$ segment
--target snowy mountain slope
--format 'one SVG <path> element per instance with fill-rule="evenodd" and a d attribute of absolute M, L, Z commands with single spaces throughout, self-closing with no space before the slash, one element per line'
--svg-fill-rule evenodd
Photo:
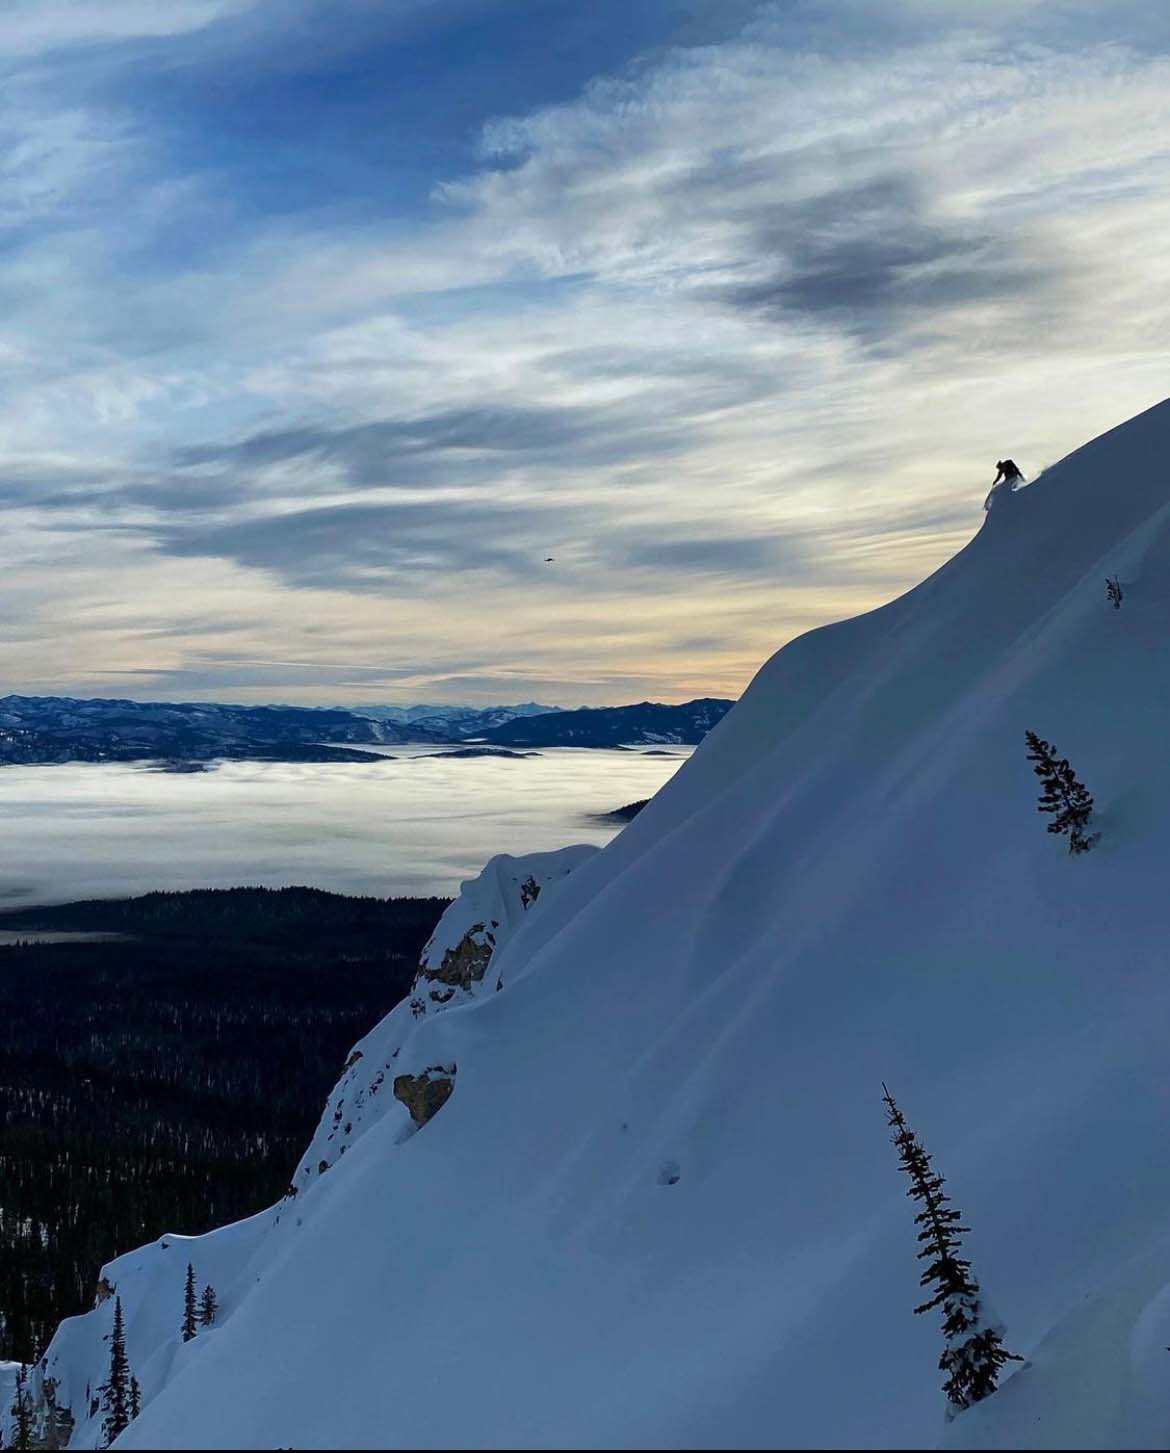
<path fill-rule="evenodd" d="M 174 1371 L 200 1355 L 219 1331 L 213 1326 L 187 1346 L 179 1338 L 187 1264 L 195 1266 L 199 1288 L 211 1283 L 219 1301 L 220 1324 L 254 1285 L 248 1265 L 279 1223 L 279 1207 L 199 1237 L 169 1235 L 114 1260 L 102 1269 L 94 1311 L 62 1322 L 44 1358 L 31 1369 L 29 1384 L 34 1406 L 34 1432 L 42 1446 L 64 1446 L 53 1440 L 54 1427 L 68 1434 L 70 1447 L 101 1447 L 102 1411 L 99 1405 L 100 1384 L 107 1374 L 115 1294 L 123 1300 L 127 1353 L 145 1405 L 164 1388 Z M 11 1441 L 11 1422 L 4 1433 Z"/>
<path fill-rule="evenodd" d="M 663 791 L 604 851 L 579 865 L 491 962 L 505 989 L 423 1016 L 409 1039 L 413 1066 L 458 1065 L 453 1093 L 417 1134 L 404 1106 L 383 1115 L 259 1242 L 213 1335 L 155 1353 L 169 1368 L 122 1442 L 127 1447 L 543 1446 L 1163 1447 L 1170 1429 L 1170 1076 L 1170 960 L 1163 878 L 1170 842 L 1170 490 L 1170 404 L 1163 404 L 1069 456 L 1028 489 L 998 501 L 973 542 L 924 584 L 879 611 L 808 634 L 780 652 Z M 883 1121 L 881 1081 L 888 1082 L 973 1229 L 966 1250 L 1007 1326 L 1007 1346 L 1031 1359 L 990 1399 L 946 1425 L 935 1363 L 942 1345 L 934 1318 L 911 1315 L 919 1293 L 912 1212 Z M 1044 829 L 1022 736 L 1028 727 L 1053 740 L 1096 796 L 1100 846 L 1078 859 Z M 1121 611 L 1107 607 L 1103 580 L 1116 573 L 1126 590 Z"/>
<path fill-rule="evenodd" d="M 599 850 L 586 844 L 550 852 L 493 858 L 448 907 L 423 950 L 412 995 L 396 1007 L 352 1051 L 311 1142 L 292 1179 L 289 1195 L 271 1210 L 200 1237 L 167 1235 L 102 1267 L 94 1311 L 63 1321 L 43 1359 L 29 1371 L 36 1435 L 50 1446 L 59 1446 L 54 1429 L 68 1430 L 72 1447 L 99 1447 L 102 1415 L 97 1392 L 107 1373 L 115 1294 L 123 1300 L 129 1360 L 148 1402 L 186 1358 L 198 1357 L 254 1281 L 250 1264 L 268 1244 L 298 1222 L 298 1194 L 327 1170 L 389 1112 L 399 1135 L 411 1133 L 412 1121 L 395 1095 L 397 1076 L 412 1069 L 411 1040 L 419 1020 L 501 987 L 494 959 L 539 901 L 546 906 L 565 877 Z M 210 1282 L 220 1302 L 216 1326 L 185 1348 L 178 1337 L 187 1264 L 195 1268 L 200 1289 Z M 0 1448 L 13 1446 L 12 1405 L 18 1364 L 0 1363 Z"/>
<path fill-rule="evenodd" d="M 16 1390 L 17 1382 L 20 1370 L 20 1363 L 5 1361 L 0 1361 L 0 1423 L 9 1416 Z M 11 1446 L 7 1440 L 5 1446 Z"/>
<path fill-rule="evenodd" d="M 411 996 L 396 1007 L 352 1051 L 315 1134 L 291 1181 L 298 1193 L 337 1162 L 348 1149 L 392 1108 L 401 1117 L 394 1084 L 401 1074 L 423 1074 L 432 1066 L 416 1062 L 409 1049 L 417 1027 L 422 1019 L 502 988 L 497 956 L 542 894 L 599 851 L 588 844 L 519 857 L 503 854 L 491 859 L 476 879 L 463 883 L 459 894 L 444 913 L 421 956 L 419 973 Z"/>

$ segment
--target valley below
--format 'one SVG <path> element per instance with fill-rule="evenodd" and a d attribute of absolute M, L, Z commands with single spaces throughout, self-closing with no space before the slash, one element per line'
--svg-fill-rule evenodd
<path fill-rule="evenodd" d="M 120 897 L 161 889 L 308 884 L 347 894 L 450 895 L 494 853 L 549 850 L 580 841 L 603 846 L 623 825 L 605 815 L 653 795 L 691 754 L 688 747 L 618 749 L 546 748 L 522 756 L 440 754 L 432 744 L 380 747 L 378 760 L 360 763 L 222 762 L 209 771 L 166 773 L 141 763 L 77 763 L 7 767 L 0 771 L 0 811 L 7 830 L 0 840 L 0 911 L 85 898 Z"/>

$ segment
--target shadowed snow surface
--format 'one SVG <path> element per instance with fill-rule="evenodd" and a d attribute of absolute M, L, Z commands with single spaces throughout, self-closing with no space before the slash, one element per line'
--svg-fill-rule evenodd
<path fill-rule="evenodd" d="M 781 650 L 687 764 L 621 835 L 542 898 L 492 964 L 505 989 L 420 1019 L 402 1045 L 412 1065 L 458 1064 L 455 1093 L 418 1134 L 399 1105 L 372 1124 L 333 1168 L 281 1210 L 223 1233 L 235 1263 L 221 1325 L 184 1348 L 176 1342 L 187 1249 L 178 1249 L 160 1324 L 156 1290 L 126 1296 L 130 1344 L 149 1403 L 122 1443 L 137 1448 L 552 1446 L 1165 1447 L 1170 1431 L 1170 926 L 1165 883 L 1170 844 L 1170 404 L 1163 404 L 1071 455 L 1026 490 L 997 501 L 972 544 L 916 590 L 874 613 L 811 633 Z M 918 1290 L 912 1210 L 883 1119 L 880 1082 L 887 1081 L 973 1229 L 966 1248 L 1015 1350 L 1030 1359 L 993 1399 L 945 1424 L 936 1315 L 912 1316 Z M 1023 741 L 1026 727 L 1053 741 L 1096 797 L 1100 847 L 1079 859 L 1046 831 Z M 1120 612 L 1105 602 L 1104 577 L 1118 574 L 1126 595 Z"/>

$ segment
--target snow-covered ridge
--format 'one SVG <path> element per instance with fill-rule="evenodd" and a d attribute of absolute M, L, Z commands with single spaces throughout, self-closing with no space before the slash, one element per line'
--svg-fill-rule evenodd
<path fill-rule="evenodd" d="M 251 1265 L 303 1220 L 304 1193 L 370 1129 L 389 1117 L 395 1140 L 407 1139 L 416 1127 L 408 1081 L 436 1082 L 440 1068 L 452 1086 L 456 1066 L 433 1066 L 410 1050 L 419 1021 L 503 987 L 493 957 L 519 929 L 533 906 L 599 849 L 583 844 L 554 852 L 494 857 L 476 878 L 463 883 L 423 951 L 413 992 L 353 1048 L 283 1203 L 247 1220 L 197 1238 L 169 1234 L 102 1267 L 93 1311 L 62 1323 L 44 1357 L 29 1371 L 29 1395 L 38 1446 L 100 1447 L 102 1427 L 99 1388 L 107 1376 L 114 1296 L 122 1298 L 129 1362 L 140 1383 L 144 1406 L 219 1332 L 255 1280 Z M 195 1267 L 199 1286 L 211 1284 L 220 1302 L 214 1326 L 184 1347 L 179 1335 L 184 1283 L 188 1263 Z M 0 1364 L 0 1447 L 12 1446 L 12 1405 L 18 1364 Z"/>
<path fill-rule="evenodd" d="M 401 1123 L 403 1087 L 394 1088 L 400 1077 L 422 1075 L 446 1062 L 412 1054 L 410 1044 L 421 1021 L 442 1011 L 498 991 L 502 986 L 497 953 L 510 940 L 542 893 L 559 882 L 599 850 L 591 845 L 578 845 L 554 852 L 492 858 L 477 877 L 462 884 L 458 895 L 445 912 L 421 955 L 419 971 L 412 993 L 353 1048 L 313 1138 L 293 1177 L 292 1188 L 297 1194 L 331 1166 L 392 1107 Z M 400 1123 L 399 1135 L 408 1135 L 412 1125 Z"/>
<path fill-rule="evenodd" d="M 224 1324 L 186 1347 L 159 1345 L 127 1447 L 1164 1447 L 1170 1420 L 1170 1158 L 1164 1154 L 1170 1003 L 1164 879 L 1170 852 L 1170 494 L 1170 404 L 1162 404 L 1070 455 L 1028 488 L 997 502 L 970 545 L 915 590 L 875 612 L 813 632 L 786 646 L 656 798 L 605 850 L 580 863 L 492 955 L 478 991 L 457 990 L 442 1013 L 428 996 L 397 1061 L 414 1078 L 454 1067 L 454 1089 L 420 1131 L 403 1107 L 367 1120 L 346 1151 L 263 1226 L 228 1292 Z M 938 1379 L 939 1326 L 911 1312 L 919 1297 L 912 1209 L 884 1121 L 883 1080 L 930 1153 L 971 1230 L 965 1249 L 1021 1363 L 997 1393 L 946 1424 Z M 1077 858 L 1045 832 L 1023 736 L 1029 728 L 1055 744 L 1094 794 L 1099 845 Z M 487 923 L 448 976 L 477 963 Z M 436 947 L 439 966 L 481 917 Z M 1120 611 L 1105 599 L 1106 576 L 1125 588 Z"/>

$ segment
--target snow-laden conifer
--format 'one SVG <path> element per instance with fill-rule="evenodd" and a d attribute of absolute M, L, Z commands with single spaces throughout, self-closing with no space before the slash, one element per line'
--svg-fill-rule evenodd
<path fill-rule="evenodd" d="M 187 1343 L 197 1335 L 197 1318 L 194 1268 L 192 1263 L 188 1263 L 184 1295 L 184 1308 L 181 1328 L 182 1340 Z"/>
<path fill-rule="evenodd" d="M 109 1375 L 101 1390 L 102 1404 L 105 1414 L 102 1426 L 105 1445 L 109 1446 L 130 1423 L 131 1379 L 125 1341 L 122 1305 L 119 1296 L 115 1301 L 113 1328 L 110 1343 Z"/>
<path fill-rule="evenodd" d="M 1053 820 L 1046 825 L 1048 833 L 1068 835 L 1070 854 L 1087 852 L 1097 842 L 1099 834 L 1088 834 L 1086 830 L 1092 815 L 1094 804 L 1092 795 L 1076 777 L 1067 759 L 1058 758 L 1052 745 L 1030 730 L 1025 733 L 1028 759 L 1034 763 L 1034 772 L 1041 780 L 1042 790 L 1038 803 L 1038 812 L 1053 814 Z"/>
<path fill-rule="evenodd" d="M 951 1408 L 959 1411 L 995 1392 L 1001 1367 L 1009 1360 L 1021 1360 L 1002 1347 L 1002 1328 L 986 1318 L 970 1263 L 960 1255 L 962 1235 L 970 1229 L 960 1224 L 961 1215 L 943 1191 L 944 1178 L 931 1168 L 931 1159 L 909 1127 L 884 1083 L 883 1095 L 901 1164 L 912 1184 L 907 1196 L 922 1204 L 915 1218 L 921 1247 L 917 1257 L 927 1262 L 919 1283 L 932 1291 L 928 1299 L 913 1309 L 919 1315 L 940 1306 L 945 1347 L 938 1364 L 945 1377 L 943 1387 Z"/>

